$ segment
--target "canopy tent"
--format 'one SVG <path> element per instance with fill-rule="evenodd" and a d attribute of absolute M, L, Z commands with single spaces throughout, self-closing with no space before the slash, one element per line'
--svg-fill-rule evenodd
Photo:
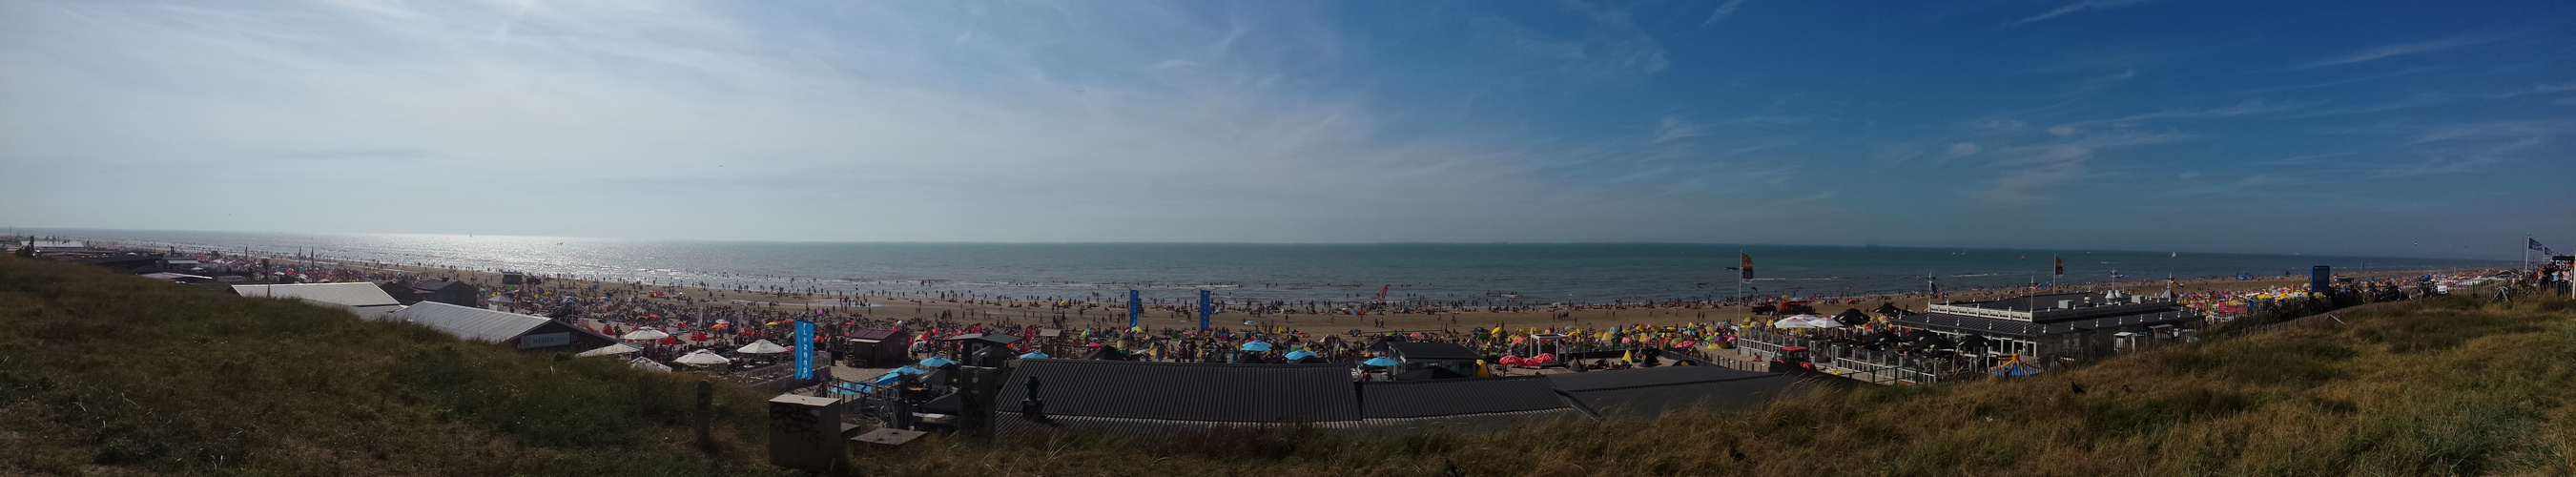
<path fill-rule="evenodd" d="M 741 353 L 752 354 L 765 354 L 782 353 L 788 351 L 787 348 L 783 347 L 765 339 L 761 339 L 753 343 L 740 347 L 737 351 Z"/>
<path fill-rule="evenodd" d="M 640 351 L 640 348 L 620 343 L 577 353 L 575 357 L 581 357 L 600 356 L 622 354 Z"/>
<path fill-rule="evenodd" d="M 669 337 L 670 335 L 664 332 L 654 329 L 646 328 L 627 333 L 620 336 L 620 339 L 642 341 L 657 340 Z"/>
<path fill-rule="evenodd" d="M 1102 360 L 1125 361 L 1132 360 L 1126 352 L 1110 347 L 1103 346 L 1101 347 L 1092 347 L 1089 352 L 1085 353 L 1081 359 L 1090 360 Z"/>
<path fill-rule="evenodd" d="M 1841 328 L 1843 324 L 1827 318 L 1806 314 L 1802 314 L 1786 318 L 1783 318 L 1774 323 L 1773 327 L 1785 329 L 1797 329 L 1801 328 L 1820 329 Z"/>
<path fill-rule="evenodd" d="M 698 366 L 719 365 L 729 363 L 733 361 L 710 351 L 701 349 L 672 360 L 676 363 Z"/>
<path fill-rule="evenodd" d="M 1874 318 L 1856 308 L 1850 308 L 1834 317 L 1835 322 L 1848 326 L 1859 326 L 1869 324 Z"/>
<path fill-rule="evenodd" d="M 644 357 L 637 357 L 629 361 L 630 367 L 638 369 L 661 372 L 671 372 L 673 369 L 668 366 Z"/>

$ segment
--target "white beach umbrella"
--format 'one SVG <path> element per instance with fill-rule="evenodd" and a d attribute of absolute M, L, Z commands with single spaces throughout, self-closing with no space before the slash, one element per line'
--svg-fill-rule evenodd
<path fill-rule="evenodd" d="M 656 362 L 648 358 L 642 357 L 637 357 L 629 361 L 630 367 L 638 369 L 642 369 L 661 372 L 670 372 L 673 370 L 669 366 Z"/>
<path fill-rule="evenodd" d="M 748 354 L 761 354 L 782 353 L 787 351 L 784 347 L 776 344 L 766 339 L 762 339 L 742 347 L 736 351 Z"/>
<path fill-rule="evenodd" d="M 627 340 L 657 340 L 671 336 L 669 334 L 655 329 L 641 329 L 622 335 L 621 338 Z"/>
<path fill-rule="evenodd" d="M 640 348 L 620 343 L 594 349 L 582 352 L 575 355 L 577 357 L 583 357 L 612 355 L 630 353 L 640 351 Z"/>
<path fill-rule="evenodd" d="M 1775 323 L 1773 327 L 1786 329 L 1803 328 L 1815 328 L 1819 329 L 1843 327 L 1840 323 L 1830 319 L 1813 315 L 1803 314 L 1781 319 Z"/>
<path fill-rule="evenodd" d="M 730 359 L 702 349 L 693 352 L 672 361 L 676 363 L 698 366 L 718 365 L 729 363 Z"/>

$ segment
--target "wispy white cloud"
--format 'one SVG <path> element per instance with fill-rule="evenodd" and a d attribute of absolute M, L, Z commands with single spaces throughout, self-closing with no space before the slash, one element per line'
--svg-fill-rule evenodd
<path fill-rule="evenodd" d="M 2475 45 L 2499 40 L 2508 37 L 2503 35 L 2481 34 L 2471 34 L 2420 42 L 2404 43 L 2375 47 L 2337 56 L 2294 65 L 2292 69 L 2301 69 L 2372 61 L 2391 57 L 2436 51 Z"/>
<path fill-rule="evenodd" d="M 2229 117 L 2274 113 L 2297 110 L 2326 104 L 2320 100 L 2296 101 L 2284 101 L 2257 99 L 2250 99 L 2234 105 L 2202 109 L 2180 109 L 2138 114 L 2113 118 L 2064 123 L 2050 128 L 2051 133 L 2060 136 L 2066 136 L 2084 128 L 2096 125 L 2163 119 Z"/>
<path fill-rule="evenodd" d="M 2557 84 L 2537 84 L 2529 88 L 2515 91 L 2497 94 L 2492 97 L 2499 99 L 2538 94 L 2543 94 L 2576 91 L 2576 82 Z"/>
<path fill-rule="evenodd" d="M 1708 17 L 1700 24 L 1700 28 L 1707 28 L 1723 22 L 1732 17 L 1746 0 L 1727 0 L 1726 2 L 1713 9 Z"/>
<path fill-rule="evenodd" d="M 2078 186 L 2077 182 L 2087 178 L 2099 150 L 2167 143 L 2192 139 L 2195 135 L 2183 133 L 2119 130 L 2086 134 L 2062 140 L 2033 143 L 1990 150 L 1986 167 L 2001 171 L 1997 177 L 1986 182 L 1984 187 L 1970 194 L 1990 204 L 2006 206 L 2024 206 L 2040 204 L 2052 199 L 2055 193 Z"/>
<path fill-rule="evenodd" d="M 2129 6 L 2153 2 L 2161 0 L 2085 0 L 2064 5 L 2050 11 L 2008 23 L 2007 25 L 2018 25 L 2047 20 L 2089 10 L 2098 10 Z"/>

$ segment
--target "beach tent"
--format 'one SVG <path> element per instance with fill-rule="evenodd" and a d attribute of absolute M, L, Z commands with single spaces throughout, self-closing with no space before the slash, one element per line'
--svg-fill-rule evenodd
<path fill-rule="evenodd" d="M 620 343 L 581 352 L 574 356 L 579 357 L 602 356 L 630 353 L 640 351 L 640 348 Z"/>
<path fill-rule="evenodd" d="M 740 347 L 737 351 L 741 353 L 752 354 L 763 354 L 782 353 L 789 350 L 766 339 L 762 339 L 750 344 Z"/>
<path fill-rule="evenodd" d="M 646 328 L 627 333 L 620 336 L 621 339 L 630 340 L 646 341 L 651 340 L 659 340 L 671 336 L 664 332 L 652 329 Z"/>
<path fill-rule="evenodd" d="M 1855 308 L 1850 308 L 1834 317 L 1834 320 L 1846 326 L 1858 326 L 1865 325 L 1871 322 L 1873 318 L 1867 314 Z"/>
<path fill-rule="evenodd" d="M 1127 353 L 1111 347 L 1102 346 L 1100 347 L 1092 347 L 1089 352 L 1085 353 L 1081 359 L 1090 360 L 1105 360 L 1124 361 L 1131 360 Z"/>
<path fill-rule="evenodd" d="M 1777 328 L 1788 329 L 1808 328 L 1819 329 L 1838 328 L 1844 326 L 1840 323 L 1823 317 L 1805 314 L 1779 319 L 1773 326 Z"/>
<path fill-rule="evenodd" d="M 695 366 L 701 366 L 718 365 L 730 363 L 731 359 L 716 354 L 707 350 L 697 350 L 673 360 L 673 362 Z"/>
<path fill-rule="evenodd" d="M 643 357 L 637 357 L 629 361 L 630 367 L 643 370 L 662 372 L 671 372 L 673 369 L 668 366 Z"/>

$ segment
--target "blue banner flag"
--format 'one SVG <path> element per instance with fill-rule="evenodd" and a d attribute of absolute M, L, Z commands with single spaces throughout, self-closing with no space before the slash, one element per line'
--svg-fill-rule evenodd
<path fill-rule="evenodd" d="M 2536 241 L 2536 239 L 2527 238 L 2528 243 L 2526 247 L 2530 250 L 2546 251 L 2548 248 L 2541 243 Z"/>
<path fill-rule="evenodd" d="M 794 379 L 805 380 L 813 379 L 813 360 L 816 346 L 814 337 L 815 331 L 813 322 L 806 320 L 797 320 L 795 331 L 796 342 L 795 351 L 795 370 Z"/>
<path fill-rule="evenodd" d="M 1129 291 L 1128 314 L 1130 319 L 1129 322 L 1131 328 L 1137 327 L 1141 308 L 1140 292 L 1132 289 Z"/>
<path fill-rule="evenodd" d="M 1199 321 L 1201 326 L 1200 330 L 1207 330 L 1211 328 L 1210 322 L 1211 312 L 1211 292 L 1207 290 L 1201 290 L 1199 296 Z"/>

